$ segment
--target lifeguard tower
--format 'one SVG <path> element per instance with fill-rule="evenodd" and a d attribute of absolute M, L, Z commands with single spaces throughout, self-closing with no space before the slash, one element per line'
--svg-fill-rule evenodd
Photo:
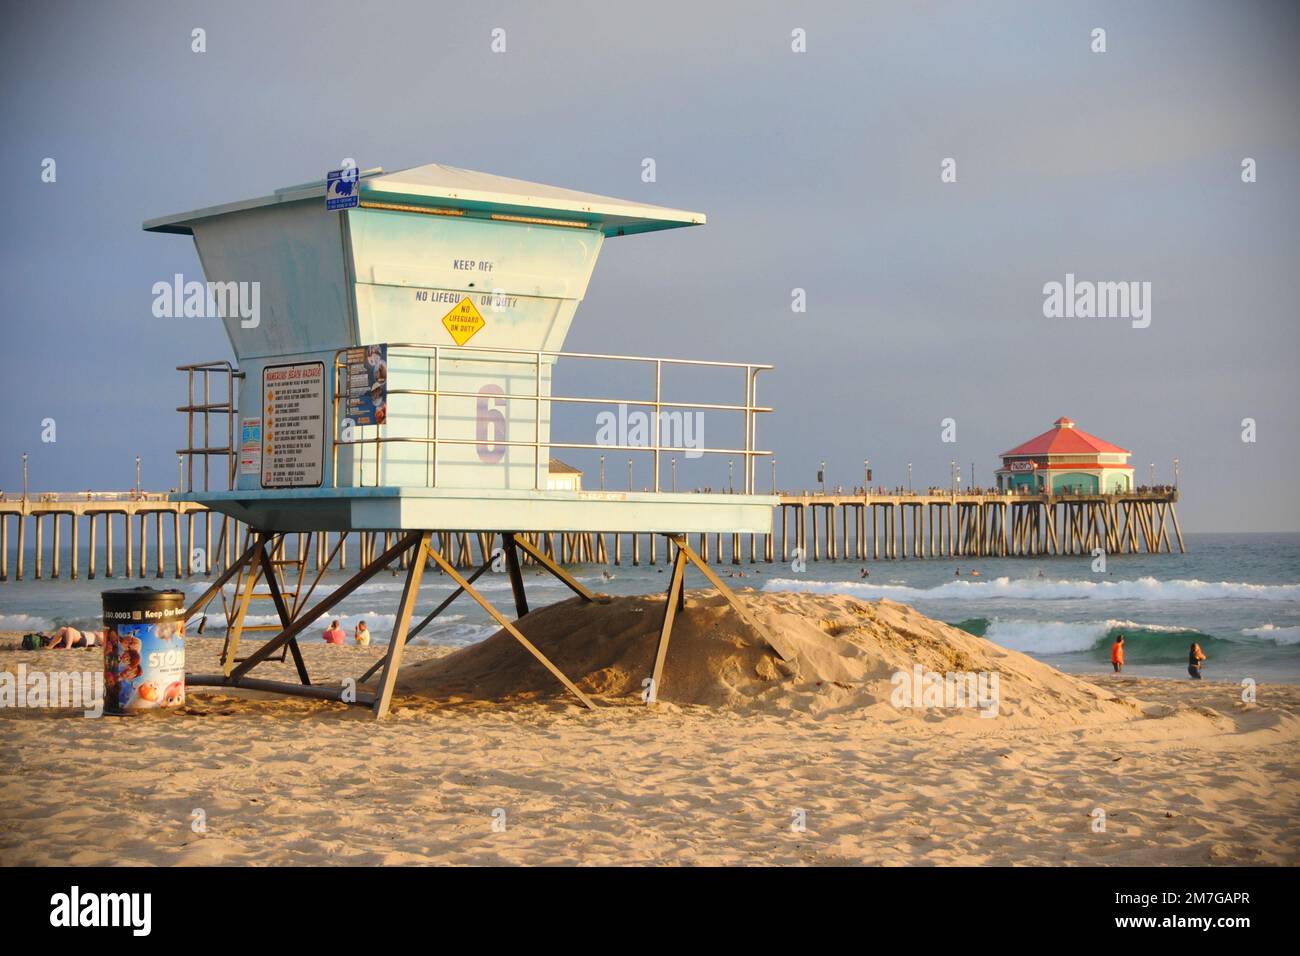
<path fill-rule="evenodd" d="M 187 619 L 200 611 L 232 579 L 249 578 L 230 630 L 220 675 L 189 675 L 190 683 L 272 690 L 371 706 L 378 718 L 387 713 L 426 564 L 438 565 L 458 588 L 423 623 L 464 593 L 472 598 L 589 708 L 592 702 L 473 586 L 488 564 L 465 577 L 429 543 L 434 530 L 499 531 L 518 617 L 529 612 L 518 552 L 522 550 L 586 601 L 599 599 L 529 540 L 533 532 L 651 532 L 666 535 L 674 558 L 652 679 L 659 687 L 674 616 L 683 605 L 684 566 L 693 562 L 744 617 L 742 604 L 688 545 L 687 533 L 770 533 L 775 497 L 755 493 L 756 435 L 758 374 L 769 365 L 561 352 L 604 242 L 609 238 L 705 223 L 702 215 L 432 164 L 399 171 L 347 171 L 263 197 L 150 220 L 144 230 L 193 236 L 211 293 L 235 294 L 239 283 L 257 283 L 259 316 L 225 313 L 224 323 L 238 364 L 206 363 L 228 369 L 231 400 L 224 408 L 239 424 L 229 487 L 222 490 L 195 489 L 195 457 L 212 449 L 196 447 L 192 413 L 187 488 L 177 496 L 248 523 L 252 542 L 188 610 Z M 312 685 L 298 648 L 297 636 L 376 573 L 404 556 L 407 570 L 392 634 L 383 657 L 350 688 Z M 396 541 L 313 607 L 291 612 L 269 567 L 277 534 L 307 531 L 399 533 Z M 684 451 L 660 432 L 667 411 L 726 412 L 743 416 L 743 446 L 691 448 L 700 455 L 726 455 L 744 464 L 740 493 L 682 493 L 662 488 L 663 456 Z M 640 452 L 649 455 L 654 482 L 645 491 L 549 490 L 548 463 L 555 448 Z M 625 405 L 645 412 L 654 424 L 644 443 L 553 442 L 552 410 L 573 403 L 595 406 Z M 621 381 L 645 383 L 641 398 L 552 395 L 556 365 L 575 361 L 618 364 Z M 691 401 L 664 393 L 665 373 L 683 366 L 733 375 L 744 391 L 729 401 Z M 245 658 L 235 659 L 252 584 L 260 573 L 271 591 L 282 629 Z M 294 655 L 301 684 L 255 679 L 248 672 L 286 647 Z"/>

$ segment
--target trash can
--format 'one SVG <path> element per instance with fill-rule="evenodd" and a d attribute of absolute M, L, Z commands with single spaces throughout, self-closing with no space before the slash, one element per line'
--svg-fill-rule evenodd
<path fill-rule="evenodd" d="M 110 714 L 129 715 L 149 710 L 178 707 L 184 702 L 185 692 L 184 620 L 186 595 L 180 590 L 140 587 L 102 591 L 104 629 L 105 711 Z"/>

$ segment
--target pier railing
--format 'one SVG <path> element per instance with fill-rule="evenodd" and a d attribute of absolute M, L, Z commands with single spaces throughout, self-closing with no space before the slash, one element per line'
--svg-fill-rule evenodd
<path fill-rule="evenodd" d="M 726 534 L 700 535 L 694 546 L 704 559 L 718 563 L 894 560 L 993 557 L 1057 557 L 1168 552 L 1186 550 L 1176 511 L 1177 489 L 1146 489 L 1109 495 L 931 494 L 780 493 L 772 535 Z M 164 492 L 43 492 L 26 496 L 0 493 L 0 581 L 24 579 L 26 555 L 33 551 L 36 578 L 61 577 L 61 558 L 69 559 L 72 579 L 79 577 L 81 553 L 89 559 L 89 577 L 153 577 L 205 575 L 230 565 L 247 528 L 196 503 L 171 501 Z M 551 558 L 568 563 L 658 563 L 659 553 L 655 535 L 583 533 L 537 533 L 534 544 Z M 361 557 L 388 549 L 391 536 L 381 532 L 358 532 L 345 539 L 324 533 L 280 536 L 275 548 L 306 561 L 314 551 L 316 569 L 347 566 L 349 543 Z M 462 567 L 480 566 L 495 546 L 492 532 L 439 532 L 435 538 L 446 559 Z M 81 549 L 81 524 L 87 524 L 89 548 Z M 70 524 L 70 536 L 62 536 L 63 525 Z"/>

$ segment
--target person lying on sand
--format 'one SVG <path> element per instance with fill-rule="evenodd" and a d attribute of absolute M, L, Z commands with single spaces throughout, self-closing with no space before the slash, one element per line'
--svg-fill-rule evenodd
<path fill-rule="evenodd" d="M 1188 668 L 1189 676 L 1193 679 L 1202 679 L 1201 668 L 1203 662 L 1208 659 L 1197 643 L 1193 642 L 1189 652 L 1189 661 Z"/>
<path fill-rule="evenodd" d="M 50 634 L 46 649 L 65 649 L 93 647 L 103 642 L 103 631 L 83 630 L 66 626 L 59 628 Z"/>

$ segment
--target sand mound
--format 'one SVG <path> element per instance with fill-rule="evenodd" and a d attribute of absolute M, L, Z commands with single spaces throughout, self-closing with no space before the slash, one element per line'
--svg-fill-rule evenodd
<path fill-rule="evenodd" d="M 1142 716 L 1142 707 L 1036 661 L 887 600 L 869 602 L 837 595 L 743 591 L 738 592 L 758 631 L 751 630 L 715 590 L 691 592 L 673 630 L 659 701 L 745 710 L 804 712 L 820 715 L 852 711 L 882 720 L 969 721 L 992 728 L 1014 723 L 1070 725 Z M 574 599 L 536 611 L 519 621 L 519 629 L 586 693 L 607 700 L 641 701 L 644 680 L 651 675 L 664 603 L 663 596 L 614 597 L 593 605 Z M 397 692 L 449 700 L 545 698 L 565 696 L 562 686 L 504 630 L 481 643 L 439 659 L 403 669 Z M 964 674 L 965 707 L 951 695 L 941 697 L 936 675 Z"/>

